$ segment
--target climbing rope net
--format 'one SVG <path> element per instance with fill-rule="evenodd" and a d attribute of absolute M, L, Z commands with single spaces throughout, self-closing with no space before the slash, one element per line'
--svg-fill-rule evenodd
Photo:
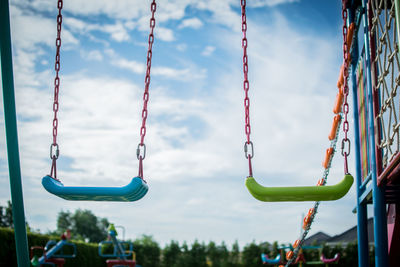
<path fill-rule="evenodd" d="M 400 124 L 400 97 L 397 93 L 400 84 L 399 69 L 400 69 L 399 58 L 398 31 L 396 23 L 396 7 L 395 0 L 388 1 L 386 0 L 374 0 L 370 2 L 369 12 L 371 27 L 370 31 L 371 37 L 371 57 L 373 76 L 372 74 L 374 92 L 379 100 L 379 108 L 375 118 L 379 129 L 376 134 L 378 134 L 377 143 L 382 159 L 381 168 L 385 169 L 400 151 L 400 136 L 399 132 Z"/>

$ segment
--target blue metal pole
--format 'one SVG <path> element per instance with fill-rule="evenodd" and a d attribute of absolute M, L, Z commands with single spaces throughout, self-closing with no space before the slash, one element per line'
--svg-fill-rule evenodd
<path fill-rule="evenodd" d="M 41 257 L 40 257 L 38 261 L 40 265 L 44 264 L 46 259 L 52 258 L 54 254 L 58 252 L 67 242 L 66 240 L 60 240 L 58 243 L 46 252 L 46 254 Z"/>
<path fill-rule="evenodd" d="M 13 215 L 15 234 L 15 238 L 18 267 L 30 266 L 29 258 L 24 209 L 22 188 L 20 167 L 16 117 L 12 62 L 11 41 L 10 26 L 9 5 L 8 0 L 0 0 L 0 45 L 3 95 L 6 137 L 10 183 Z"/>
<path fill-rule="evenodd" d="M 357 203 L 357 228 L 358 250 L 358 266 L 362 267 L 369 266 L 369 251 L 368 242 L 367 219 L 367 203 L 362 204 L 360 200 L 362 193 L 362 178 L 361 174 L 360 145 L 360 138 L 359 119 L 357 94 L 357 86 L 356 71 L 357 63 L 359 59 L 359 49 L 358 38 L 355 38 L 353 42 L 351 76 L 353 96 L 353 110 L 354 122 L 355 158 L 356 167 Z M 350 22 L 353 22 L 355 19 L 355 11 L 353 7 L 349 13 Z"/>
<path fill-rule="evenodd" d="M 377 186 L 377 168 L 376 164 L 375 141 L 374 121 L 373 110 L 374 110 L 373 103 L 373 93 L 371 71 L 371 61 L 369 53 L 370 49 L 368 25 L 368 16 L 367 12 L 364 18 L 364 36 L 366 56 L 368 96 L 368 107 L 370 112 L 368 114 L 369 140 L 370 147 L 369 151 L 370 155 L 370 160 L 372 175 L 372 191 L 373 199 L 374 221 L 375 256 L 375 263 L 376 267 L 388 267 L 388 244 L 387 227 L 386 208 L 384 196 L 384 188 Z M 363 0 L 362 4 L 365 11 L 367 10 L 367 0 Z"/>

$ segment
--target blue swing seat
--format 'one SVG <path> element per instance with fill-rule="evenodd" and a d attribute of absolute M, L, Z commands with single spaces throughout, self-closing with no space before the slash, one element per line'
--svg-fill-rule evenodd
<path fill-rule="evenodd" d="M 48 175 L 42 178 L 42 184 L 47 191 L 57 196 L 67 200 L 86 201 L 122 201 L 126 202 L 131 201 L 136 201 L 142 198 L 146 194 L 148 190 L 148 186 L 142 178 L 138 177 L 134 177 L 128 185 L 120 187 L 89 187 L 69 186 L 65 186 L 61 183 Z"/>
<path fill-rule="evenodd" d="M 279 264 L 281 261 L 281 256 L 282 255 L 278 254 L 275 259 L 270 259 L 266 254 L 262 253 L 261 256 L 262 262 L 265 264 Z"/>

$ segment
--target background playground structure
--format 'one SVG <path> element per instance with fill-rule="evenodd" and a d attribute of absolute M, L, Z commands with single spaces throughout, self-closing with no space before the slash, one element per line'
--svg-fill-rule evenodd
<path fill-rule="evenodd" d="M 133 240 L 127 240 L 133 243 L 137 261 L 143 266 L 155 267 L 166 266 L 178 266 L 182 267 L 191 266 L 204 266 L 209 263 L 213 266 L 252 267 L 259 267 L 264 266 L 261 259 L 260 254 L 265 253 L 272 257 L 276 255 L 275 247 L 283 246 L 276 243 L 278 242 L 257 244 L 252 242 L 240 248 L 236 242 L 233 246 L 229 246 L 224 243 L 219 244 L 215 242 L 201 243 L 197 241 L 190 243 L 187 242 L 179 243 L 173 240 L 163 247 L 156 243 L 153 238 L 144 236 Z M 89 243 L 72 239 L 70 242 L 74 243 L 77 247 L 77 253 L 75 258 L 66 259 L 64 267 L 78 266 L 79 264 L 90 267 L 106 267 L 106 260 L 98 255 L 98 243 Z M 344 267 L 357 265 L 357 245 L 354 243 L 348 243 L 347 245 L 323 246 L 323 253 L 328 257 L 333 257 L 337 253 L 343 255 L 338 264 L 333 266 Z M 17 266 L 16 262 L 13 232 L 9 229 L 0 228 L 0 233 L 2 240 L 7 240 L 7 244 L 0 243 L 0 264 L 7 266 Z M 51 239 L 59 241 L 58 237 L 43 235 L 32 233 L 28 233 L 29 244 L 35 244 L 43 246 Z M 319 261 L 320 254 L 318 250 L 313 251 L 307 250 L 303 252 L 307 261 Z M 373 252 L 370 257 L 373 259 Z"/>
<path fill-rule="evenodd" d="M 31 246 L 30 251 L 31 265 L 34 267 L 39 267 L 45 265 L 54 265 L 58 267 L 63 267 L 66 258 L 75 258 L 77 253 L 76 246 L 75 244 L 69 242 L 71 235 L 68 229 L 66 235 L 65 233 L 61 236 L 61 240 L 57 242 L 53 240 L 49 240 L 44 247 L 38 246 Z M 38 256 L 35 252 L 35 250 L 41 251 L 41 255 Z"/>
<path fill-rule="evenodd" d="M 238 178 L 244 165 L 234 155 L 242 153 L 235 146 L 242 128 L 234 123 L 240 119 L 237 88 L 231 91 L 232 84 L 240 84 L 237 70 L 241 65 L 229 58 L 239 52 L 225 43 L 239 38 L 236 21 L 240 22 L 238 4 L 221 1 L 221 6 L 184 3 L 173 18 L 167 16 L 169 9 L 159 9 L 162 15 L 160 35 L 166 50 L 159 50 L 158 64 L 162 65 L 154 79 L 154 133 L 163 133 L 158 137 L 148 136 L 154 145 L 147 153 L 154 153 L 154 161 L 148 161 L 153 193 L 137 208 L 115 203 L 98 206 L 86 204 L 105 213 L 113 211 L 118 223 L 132 221 L 131 213 L 135 215 L 134 231 L 150 232 L 156 229 L 164 241 L 179 225 L 179 218 L 189 218 L 182 225 L 181 238 L 196 238 L 198 233 L 203 240 L 224 233 L 227 240 L 265 239 L 269 233 L 288 240 L 295 231 L 289 228 L 298 220 L 293 215 L 306 206 L 274 204 L 266 216 L 259 216 L 261 205 L 251 203 Z M 351 226 L 355 215 L 331 216 L 349 213 L 356 197 L 359 234 L 359 266 L 368 266 L 367 204 L 374 212 L 375 266 L 393 265 L 393 251 L 399 251 L 399 116 L 399 97 L 397 91 L 399 84 L 398 1 L 345 1 L 348 12 L 348 20 L 355 23 L 350 78 L 354 136 L 352 149 L 355 164 L 356 196 L 354 190 L 336 204 L 326 204 L 318 211 L 322 219 L 312 226 L 317 230 L 331 222 L 331 228 Z M 341 33 L 333 38 L 319 29 L 298 36 L 289 26 L 295 25 L 280 14 L 292 6 L 311 5 L 300 2 L 286 1 L 273 7 L 261 2 L 252 6 L 254 18 L 249 14 L 247 19 L 255 24 L 252 40 L 265 40 L 255 44 L 255 55 L 259 55 L 254 80 L 262 81 L 269 72 L 268 80 L 261 84 L 259 101 L 254 113 L 262 131 L 255 139 L 258 154 L 266 154 L 258 163 L 260 176 L 272 182 L 275 176 L 284 184 L 308 184 L 320 171 L 314 163 L 320 161 L 317 152 L 325 149 L 319 135 L 322 121 L 330 121 L 331 113 L 316 114 L 334 97 L 332 80 L 326 84 L 321 78 L 331 76 L 330 68 L 335 68 L 335 76 L 339 69 L 340 61 L 329 55 L 341 54 L 340 43 Z M 129 33 L 141 33 L 142 6 L 137 16 L 122 12 L 131 9 L 124 6 L 116 11 L 113 7 L 96 10 L 89 4 L 87 8 L 66 7 L 72 18 L 66 32 L 70 65 L 65 65 L 66 109 L 64 138 L 73 149 L 66 149 L 64 172 L 74 174 L 73 182 L 79 185 L 90 183 L 121 182 L 120 174 L 127 172 L 132 160 L 129 156 L 136 147 L 124 146 L 125 138 L 138 128 L 128 124 L 138 112 L 130 110 L 118 111 L 108 118 L 106 113 L 114 108 L 139 107 L 138 100 L 125 101 L 139 95 L 138 85 L 129 78 L 111 75 L 123 70 L 143 74 L 143 70 L 135 70 L 137 54 L 130 46 L 139 46 L 137 35 L 111 35 L 121 27 Z M 38 77 L 48 77 L 46 58 L 51 48 L 46 42 L 28 34 L 16 34 L 15 60 L 11 54 L 10 18 L 8 1 L 2 1 L 0 10 L 2 83 L 10 181 L 15 222 L 16 249 L 21 266 L 29 260 L 25 224 L 24 195 L 29 218 L 42 225 L 54 225 L 55 212 L 66 205 L 77 207 L 83 203 L 67 204 L 40 190 L 37 169 L 45 172 L 44 159 L 48 160 L 47 146 L 42 149 L 46 114 L 48 94 L 43 93 L 47 87 Z M 71 62 L 86 51 L 76 49 L 85 39 L 103 47 L 105 52 L 92 58 L 103 59 L 93 72 L 102 71 L 100 66 L 119 64 L 107 77 L 82 78 Z M 182 63 L 185 47 L 172 40 L 186 35 L 186 49 L 197 47 L 188 39 L 198 39 L 187 35 L 188 25 L 199 32 L 214 23 L 220 23 L 224 26 L 214 28 L 213 38 L 198 38 L 215 42 L 207 49 L 197 51 L 204 65 L 200 67 L 193 61 Z M 10 5 L 16 20 L 15 29 L 23 29 L 20 24 L 24 17 L 44 19 L 44 24 L 36 24 L 36 34 L 41 25 L 47 25 L 46 15 L 55 9 L 40 1 L 20 1 Z M 116 22 L 109 32 L 97 32 L 108 27 L 96 27 L 97 22 L 80 20 L 80 16 L 94 16 L 98 14 Z M 110 51 L 101 34 L 112 36 L 121 42 Z M 107 139 L 117 139 L 122 148 L 103 151 Z M 14 104 L 13 61 L 17 68 L 17 110 Z M 217 60 L 206 57 L 216 49 L 221 49 Z M 100 119 L 88 128 L 87 113 L 91 119 L 99 115 Z M 182 126 L 197 119 L 201 122 L 190 129 Z M 18 148 L 17 117 L 23 144 Z M 19 151 L 26 164 L 21 177 Z M 274 53 L 275 45 L 285 47 L 285 53 Z M 104 83 L 120 93 L 107 94 Z M 204 71 L 212 61 L 217 67 L 210 72 Z M 91 159 L 94 154 L 106 162 L 101 164 Z M 101 128 L 104 121 L 116 124 L 109 128 Z M 7 177 L 5 163 L 2 159 L 2 177 Z M 340 18 L 340 10 L 334 17 L 326 10 L 328 18 Z M 172 84 L 167 81 L 177 77 L 184 79 Z M 324 69 L 314 65 L 314 60 L 329 68 Z M 130 47 L 120 54 L 116 51 L 126 45 Z M 171 29 L 181 33 L 171 37 Z M 305 65 L 312 69 L 303 76 L 305 69 Z M 288 44 L 297 37 L 300 43 Z M 1 190 L 3 199 L 10 193 Z M 308 51 L 305 57 L 299 56 L 303 50 Z M 279 35 L 280 31 L 288 35 L 289 39 Z M 261 56 L 262 50 L 268 50 L 267 56 Z M 222 198 L 220 188 L 227 188 Z M 205 105 L 212 99 L 216 101 L 210 106 Z M 88 101 L 80 106 L 76 100 Z M 78 30 L 80 21 L 86 26 Z M 274 69 L 282 70 L 282 78 Z M 269 119 L 264 117 L 265 112 L 272 115 Z M 167 57 L 173 50 L 176 57 Z M 106 95 L 100 104 L 95 101 Z M 173 2 L 164 7 L 175 7 Z M 201 128 L 200 134 L 195 131 L 196 127 Z M 162 216 L 167 210 L 171 216 Z M 244 235 L 243 225 L 248 226 Z M 204 91 L 211 87 L 216 91 Z M 40 54 L 33 52 L 39 47 Z M 122 162 L 115 165 L 108 162 Z M 176 87 L 181 82 L 187 84 Z"/>

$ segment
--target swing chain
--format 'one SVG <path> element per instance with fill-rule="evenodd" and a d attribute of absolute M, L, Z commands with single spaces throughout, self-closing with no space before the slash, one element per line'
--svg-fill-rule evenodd
<path fill-rule="evenodd" d="M 250 99 L 248 95 L 249 90 L 248 71 L 248 62 L 247 47 L 248 43 L 247 38 L 247 30 L 246 7 L 246 0 L 241 0 L 242 14 L 242 28 L 243 36 L 242 40 L 243 56 L 243 69 L 244 77 L 243 88 L 245 92 L 244 104 L 245 108 L 245 133 L 247 137 L 247 143 L 250 143 L 251 126 L 250 125 L 250 114 L 249 110 L 250 106 Z"/>
<path fill-rule="evenodd" d="M 241 0 L 241 6 L 242 26 L 242 30 L 243 36 L 242 40 L 243 56 L 243 73 L 244 75 L 243 88 L 245 92 L 244 104 L 245 110 L 245 133 L 247 137 L 244 147 L 245 156 L 248 160 L 249 168 L 249 176 L 252 176 L 252 167 L 251 160 L 254 155 L 254 151 L 253 144 L 250 139 L 251 130 L 250 121 L 250 99 L 248 94 L 249 90 L 248 69 L 248 61 L 247 48 L 248 44 L 247 37 L 247 30 L 246 7 L 246 0 Z M 251 151 L 251 153 L 248 152 Z"/>
<path fill-rule="evenodd" d="M 50 157 L 52 160 L 52 164 L 51 169 L 50 176 L 57 179 L 56 170 L 56 161 L 59 156 L 59 146 L 57 142 L 58 126 L 58 119 L 57 115 L 59 108 L 59 96 L 60 80 L 59 73 L 61 65 L 60 62 L 61 35 L 62 23 L 62 13 L 61 13 L 63 5 L 63 0 L 58 0 L 57 5 L 58 10 L 57 21 L 57 30 L 56 45 L 55 68 L 55 73 L 56 73 L 54 81 L 54 97 L 53 108 L 54 116 L 52 124 L 53 129 L 52 132 L 53 137 L 53 141 L 50 147 Z"/>
<path fill-rule="evenodd" d="M 346 140 L 345 137 L 342 141 L 341 146 L 341 152 L 342 156 L 348 156 L 350 154 L 350 150 L 351 146 L 350 139 L 347 138 Z M 347 143 L 347 147 L 346 145 Z M 345 149 L 346 148 L 348 149 Z"/>
<path fill-rule="evenodd" d="M 143 159 L 141 160 L 145 159 L 146 153 L 146 145 L 144 144 L 138 144 L 136 152 L 137 158 L 138 160 Z M 143 150 L 141 149 L 143 146 Z"/>
<path fill-rule="evenodd" d="M 50 158 L 53 159 L 58 159 L 59 155 L 59 145 L 57 144 L 53 145 L 55 144 L 51 144 L 50 147 Z"/>
<path fill-rule="evenodd" d="M 253 143 L 250 141 L 248 144 L 247 140 L 244 145 L 244 148 L 246 160 L 247 159 L 251 158 L 250 159 L 254 157 L 254 152 Z"/>
<path fill-rule="evenodd" d="M 350 140 L 348 137 L 349 126 L 348 117 L 349 110 L 348 97 L 349 93 L 348 80 L 349 56 L 350 56 L 349 49 L 347 42 L 347 33 L 348 35 L 347 21 L 348 13 L 346 5 L 346 0 L 342 0 L 342 10 L 343 26 L 342 30 L 343 36 L 343 76 L 344 80 L 343 85 L 343 92 L 344 96 L 343 111 L 344 118 L 343 127 L 344 136 L 342 140 L 341 153 L 344 158 L 344 169 L 345 173 L 348 173 L 348 164 L 347 159 L 350 154 Z"/>
<path fill-rule="evenodd" d="M 153 0 L 151 4 L 151 11 L 152 15 L 150 21 L 150 31 L 148 39 L 148 49 L 146 63 L 146 67 L 145 84 L 143 98 L 142 120 L 142 124 L 140 130 L 140 142 L 138 145 L 136 153 L 139 161 L 139 177 L 143 178 L 143 165 L 142 161 L 144 160 L 146 153 L 146 148 L 144 140 L 146 133 L 146 124 L 148 113 L 149 88 L 150 82 L 150 76 L 152 56 L 152 48 L 154 41 L 154 30 L 156 22 L 155 20 L 156 4 L 155 0 Z M 143 152 L 141 148 L 142 148 L 143 146 Z"/>

